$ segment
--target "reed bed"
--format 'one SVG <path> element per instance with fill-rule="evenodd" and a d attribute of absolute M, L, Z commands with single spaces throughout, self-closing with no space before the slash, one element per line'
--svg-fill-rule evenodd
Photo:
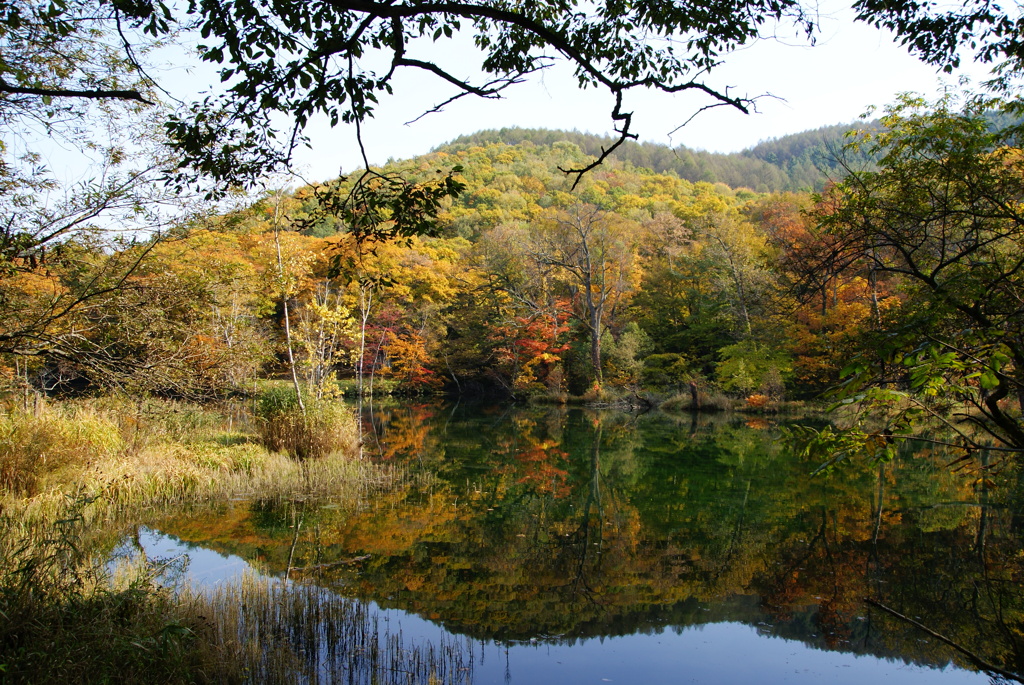
<path fill-rule="evenodd" d="M 333 437 L 318 436 L 317 458 L 295 459 L 285 452 L 270 451 L 264 444 L 257 421 L 236 406 L 209 407 L 152 399 L 129 402 L 122 398 L 102 398 L 49 406 L 38 402 L 34 411 L 12 409 L 0 415 L 0 512 L 19 513 L 23 518 L 52 519 L 67 493 L 80 491 L 101 497 L 85 510 L 85 517 L 118 516 L 145 508 L 229 498 L 290 499 L 330 499 L 358 507 L 383 490 L 399 487 L 409 476 L 399 468 L 375 465 L 359 458 L 354 416 L 342 405 L 322 409 L 319 415 Z"/>
<path fill-rule="evenodd" d="M 688 393 L 681 393 L 674 395 L 658 405 L 661 410 L 668 412 L 703 411 L 705 412 L 730 411 L 734 409 L 736 404 L 732 399 L 721 393 L 710 394 L 699 391 L 697 405 L 693 403 L 692 395 Z"/>
<path fill-rule="evenodd" d="M 0 672 L 5 683 L 189 682 L 198 665 L 188 647 L 192 634 L 179 618 L 178 607 L 171 591 L 154 581 L 155 575 L 145 563 L 112 577 L 101 559 L 89 552 L 89 527 L 82 513 L 92 499 L 81 495 L 65 502 L 55 520 L 30 522 L 5 516 L 0 521 L 0 630 Z"/>
<path fill-rule="evenodd" d="M 167 563 L 137 555 L 111 568 L 111 552 L 145 510 L 230 498 L 324 500 L 356 508 L 380 493 L 409 484 L 414 476 L 399 468 L 377 466 L 361 458 L 350 436 L 355 434 L 354 418 L 342 406 L 331 408 L 330 423 L 341 449 L 324 449 L 318 458 L 299 459 L 265 448 L 258 423 L 236 407 L 216 408 L 145 399 L 106 398 L 8 410 L 0 415 L 0 629 L 0 682 L 244 683 L 468 683 L 472 654 L 454 642 L 421 646 L 408 644 L 359 604 L 314 587 L 252 577 L 237 585 L 209 593 L 178 586 L 167 574 Z"/>
<path fill-rule="evenodd" d="M 16 683 L 60 682 L 65 683 L 344 683 L 358 685 L 453 685 L 472 682 L 473 658 L 471 644 L 450 637 L 435 644 L 415 644 L 361 603 L 314 586 L 247 574 L 240 583 L 209 590 L 179 584 L 184 567 L 175 562 L 126 553 L 112 569 L 108 555 L 94 545 L 85 513 L 94 502 L 90 496 L 67 497 L 54 520 L 29 522 L 9 517 L 0 518 L 0 656 L 0 681 Z"/>
<path fill-rule="evenodd" d="M 16 411 L 0 416 L 0 489 L 22 496 L 34 496 L 45 486 L 47 478 L 89 463 L 101 455 L 116 453 L 121 449 L 123 441 L 116 425 L 105 417 L 88 408 L 62 412 L 42 408 L 37 411 Z"/>

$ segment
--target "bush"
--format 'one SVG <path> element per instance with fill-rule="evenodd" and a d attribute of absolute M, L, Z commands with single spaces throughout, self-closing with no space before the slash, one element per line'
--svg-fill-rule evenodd
<path fill-rule="evenodd" d="M 791 365 L 785 354 L 748 340 L 724 347 L 719 352 L 721 359 L 716 366 L 716 374 L 718 382 L 724 390 L 745 395 L 760 391 L 764 394 L 781 396 L 784 391 L 785 376 L 791 372 Z"/>
<path fill-rule="evenodd" d="M 358 440 L 355 419 L 350 409 L 340 403 L 326 401 L 316 402 L 307 401 L 304 413 L 293 390 L 275 388 L 262 393 L 258 399 L 256 409 L 261 440 L 267 449 L 276 452 L 285 452 L 297 459 L 319 458 L 338 452 L 355 452 Z"/>
<path fill-rule="evenodd" d="M 129 683 L 160 682 L 188 682 L 193 680 L 188 651 L 195 634 L 173 617 L 174 599 L 170 590 L 156 582 L 157 564 L 147 564 L 127 570 L 123 577 L 115 580 L 104 560 L 90 554 L 83 511 L 93 498 L 69 498 L 57 513 L 56 520 L 31 524 L 6 518 L 0 521 L 0 616 L 0 664 L 3 682 L 110 682 Z"/>
<path fill-rule="evenodd" d="M 607 330 L 602 339 L 602 360 L 605 370 L 605 379 L 609 384 L 619 386 L 635 385 L 640 382 L 644 365 L 640 360 L 649 353 L 652 346 L 649 336 L 634 322 L 629 322 L 616 339 Z"/>
<path fill-rule="evenodd" d="M 751 394 L 746 399 L 746 404 L 749 409 L 763 409 L 770 403 L 770 399 L 767 395 L 761 394 Z"/>
<path fill-rule="evenodd" d="M 585 404 L 611 404 L 621 399 L 621 395 L 599 385 L 595 382 L 588 390 L 578 398 Z"/>
<path fill-rule="evenodd" d="M 265 389 L 257 396 L 255 410 L 258 417 L 265 418 L 299 409 L 298 397 L 294 389 L 288 387 L 272 386 Z"/>
<path fill-rule="evenodd" d="M 699 406 L 693 404 L 692 395 L 688 392 L 675 395 L 666 400 L 659 405 L 660 409 L 669 412 L 692 411 L 728 411 L 733 409 L 733 401 L 724 394 L 718 393 L 709 394 L 701 390 L 698 394 Z"/>

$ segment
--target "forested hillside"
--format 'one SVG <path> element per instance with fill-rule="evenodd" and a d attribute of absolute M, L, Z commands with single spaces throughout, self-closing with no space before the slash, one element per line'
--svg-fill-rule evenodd
<path fill-rule="evenodd" d="M 1006 398 L 1022 396 L 1015 377 L 1024 355 L 1011 345 L 1019 325 L 1020 220 L 1016 213 L 1021 158 L 984 111 L 930 113 L 910 99 L 886 117 L 884 129 L 859 135 L 859 154 L 876 156 L 879 171 L 855 174 L 820 193 L 764 193 L 657 172 L 615 158 L 576 180 L 559 169 L 584 167 L 592 158 L 573 141 L 459 144 L 355 178 L 273 192 L 236 211 L 199 221 L 182 234 L 108 252 L 69 242 L 57 256 L 26 254 L 7 283 L 2 322 L 18 373 L 36 373 L 42 383 L 133 384 L 155 392 L 208 396 L 239 388 L 256 373 L 286 373 L 317 396 L 341 392 L 340 380 L 363 392 L 445 392 L 601 400 L 652 391 L 704 408 L 713 401 L 761 406 L 785 397 L 809 397 L 838 382 L 844 369 L 874 393 L 856 395 L 882 403 L 939 401 L 949 392 L 1017 430 Z M 124 282 L 79 297 L 76 289 L 119 277 Z M 54 303 L 77 297 L 89 305 L 54 315 Z M 908 381 L 889 382 L 893 363 L 907 368 Z M 894 426 L 920 415 L 900 412 Z"/>
<path fill-rule="evenodd" d="M 877 121 L 866 124 L 838 124 L 762 142 L 744 151 L 726 154 L 691 149 L 684 146 L 672 147 L 659 143 L 627 141 L 613 153 L 614 158 L 638 168 L 645 168 L 660 173 L 673 173 L 688 181 L 720 182 L 735 188 L 747 188 L 760 192 L 774 192 L 820 190 L 829 179 L 838 179 L 845 175 L 839 159 L 858 169 L 865 167 L 870 161 L 866 154 L 841 151 L 848 132 L 859 128 L 877 126 Z M 539 129 L 506 128 L 498 130 L 487 130 L 462 136 L 436 150 L 451 152 L 471 147 L 499 142 L 514 146 L 527 141 L 540 146 L 549 146 L 560 141 L 571 142 L 587 154 L 595 156 L 615 142 L 615 138 L 571 131 L 558 131 Z"/>
<path fill-rule="evenodd" d="M 590 158 L 573 142 L 540 143 L 456 145 L 379 171 L 381 184 L 395 171 L 427 190 L 448 178 L 440 170 L 457 167 L 458 197 L 443 199 L 435 221 L 413 235 L 388 234 L 390 222 L 359 229 L 360 215 L 331 212 L 331 192 L 349 193 L 350 181 L 278 191 L 247 207 L 201 223 L 182 235 L 110 254 L 88 253 L 99 273 L 111 259 L 143 260 L 126 278 L 129 286 L 90 296 L 90 307 L 55 326 L 28 365 L 52 387 L 57 383 L 137 385 L 158 392 L 204 397 L 242 386 L 258 368 L 276 374 L 295 362 L 296 373 L 317 394 L 338 392 L 337 377 L 354 379 L 366 392 L 478 392 L 559 397 L 642 387 L 670 392 L 697 386 L 702 396 L 724 391 L 739 397 L 813 393 L 833 379 L 849 352 L 853 334 L 870 314 L 868 285 L 860 276 L 806 281 L 801 253 L 812 248 L 807 194 L 766 194 L 659 173 L 614 159 L 584 177 L 578 187 L 560 170 Z M 74 289 L 82 277 L 79 263 L 49 260 L 45 279 L 27 274 L 5 302 L 19 305 L 4 318 L 9 337 L 19 335 L 46 313 L 48 293 Z M 887 303 L 884 283 L 874 293 Z"/>

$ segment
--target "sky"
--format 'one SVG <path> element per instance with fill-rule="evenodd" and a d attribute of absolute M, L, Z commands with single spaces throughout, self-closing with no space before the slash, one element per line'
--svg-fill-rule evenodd
<path fill-rule="evenodd" d="M 853 22 L 849 10 L 829 13 L 826 5 L 820 17 L 821 32 L 814 47 L 795 37 L 766 40 L 730 55 L 708 80 L 709 85 L 729 87 L 732 94 L 771 96 L 758 99 L 757 111 L 746 115 L 722 106 L 702 113 L 684 127 L 672 133 L 707 101 L 694 96 L 638 92 L 627 94 L 624 110 L 634 112 L 633 129 L 641 140 L 719 152 L 739 151 L 765 140 L 833 124 L 852 122 L 871 107 L 882 108 L 902 92 L 917 92 L 934 99 L 944 84 L 955 84 L 959 74 L 946 75 L 912 57 L 885 32 Z M 499 101 L 465 98 L 412 124 L 407 122 L 447 98 L 453 92 L 424 72 L 408 73 L 395 82 L 395 95 L 381 101 L 376 117 L 365 125 L 364 140 L 371 164 L 420 155 L 462 134 L 502 127 L 565 129 L 600 134 L 612 134 L 612 95 L 599 90 L 580 91 L 564 63 L 506 91 L 507 97 Z M 297 158 L 307 180 L 321 180 L 358 167 L 361 160 L 352 130 L 319 125 L 311 127 L 312 149 L 299 151 Z M 449 65 L 455 75 L 469 77 L 474 57 L 468 45 L 457 40 L 430 44 L 430 52 L 420 55 Z M 985 77 L 986 70 L 971 64 L 963 73 L 977 82 Z"/>
<path fill-rule="evenodd" d="M 941 75 L 894 43 L 890 34 L 853 21 L 851 12 L 838 0 L 821 0 L 816 45 L 809 46 L 805 38 L 785 34 L 781 27 L 777 39 L 765 40 L 731 54 L 706 80 L 708 85 L 738 96 L 763 96 L 749 115 L 723 106 L 706 111 L 679 129 L 709 99 L 697 95 L 631 91 L 625 97 L 623 110 L 634 112 L 632 128 L 640 140 L 717 152 L 737 152 L 765 140 L 830 125 L 854 121 L 871 107 L 880 108 L 893 102 L 900 92 L 916 92 L 934 99 L 944 84 L 955 84 L 960 74 Z M 602 89 L 579 90 L 568 64 L 560 63 L 507 90 L 505 99 L 489 100 L 467 97 L 412 123 L 407 123 L 454 94 L 453 87 L 418 69 L 398 73 L 393 96 L 382 98 L 375 117 L 364 125 L 363 140 L 371 164 L 416 157 L 463 134 L 503 127 L 562 129 L 613 135 L 613 97 Z M 312 148 L 298 150 L 294 158 L 303 182 L 326 180 L 361 167 L 362 161 L 352 126 L 331 127 L 315 119 L 308 131 Z M 187 57 L 182 46 L 172 46 L 163 66 L 154 70 L 161 84 L 183 100 L 190 100 L 217 84 L 216 71 Z M 435 61 L 455 76 L 481 83 L 480 74 L 473 68 L 480 58 L 468 37 L 456 35 L 455 39 L 428 43 L 420 53 L 412 45 L 408 56 Z M 75 161 L 73 150 L 43 137 L 44 160 L 70 183 L 91 175 L 90 159 Z M 986 78 L 986 70 L 970 63 L 964 73 L 976 82 Z M 268 185 L 281 185 L 282 179 L 270 179 Z"/>

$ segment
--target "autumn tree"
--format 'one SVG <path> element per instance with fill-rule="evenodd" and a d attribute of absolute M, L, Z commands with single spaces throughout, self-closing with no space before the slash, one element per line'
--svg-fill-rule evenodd
<path fill-rule="evenodd" d="M 124 250 L 133 241 L 154 245 L 152 237 L 191 220 L 187 197 L 171 192 L 158 182 L 167 166 L 166 149 L 160 144 L 160 109 L 156 104 L 154 85 L 138 64 L 157 40 L 143 30 L 150 20 L 136 22 L 112 4 L 88 2 L 36 3 L 13 0 L 0 3 L 0 202 L 4 206 L 0 224 L 0 352 L 39 359 L 84 359 L 89 350 L 75 348 L 64 319 L 82 308 L 90 308 L 126 282 L 145 255 L 145 250 Z M 123 361 L 106 355 L 89 362 L 113 368 Z M 61 169 L 49 168 L 52 146 L 60 150 Z"/>
<path fill-rule="evenodd" d="M 882 131 L 864 134 L 859 142 L 882 153 L 878 171 L 853 173 L 829 191 L 818 217 L 825 229 L 838 240 L 849 268 L 880 272 L 897 280 L 905 302 L 898 316 L 848 368 L 842 396 L 887 411 L 887 434 L 912 431 L 921 419 L 939 420 L 955 433 L 955 443 L 969 451 L 987 444 L 1012 454 L 1024 450 L 1024 433 L 1019 412 L 1009 403 L 1024 396 L 1024 314 L 1021 275 L 1024 264 L 1024 220 L 1019 207 L 1024 195 L 1024 162 L 1015 130 L 992 130 L 985 116 L 991 102 L 972 99 L 960 106 L 951 95 L 934 104 L 906 96 L 887 111 Z"/>
<path fill-rule="evenodd" d="M 615 306 L 620 305 L 633 286 L 633 264 L 635 225 L 622 217 L 602 210 L 592 205 L 576 204 L 568 208 L 554 212 L 546 222 L 534 230 L 529 251 L 535 261 L 559 272 L 567 280 L 570 294 L 578 303 L 578 318 L 587 331 L 590 344 L 590 360 L 595 382 L 599 386 L 603 384 L 601 357 L 601 338 L 607 326 L 606 318 Z"/>

